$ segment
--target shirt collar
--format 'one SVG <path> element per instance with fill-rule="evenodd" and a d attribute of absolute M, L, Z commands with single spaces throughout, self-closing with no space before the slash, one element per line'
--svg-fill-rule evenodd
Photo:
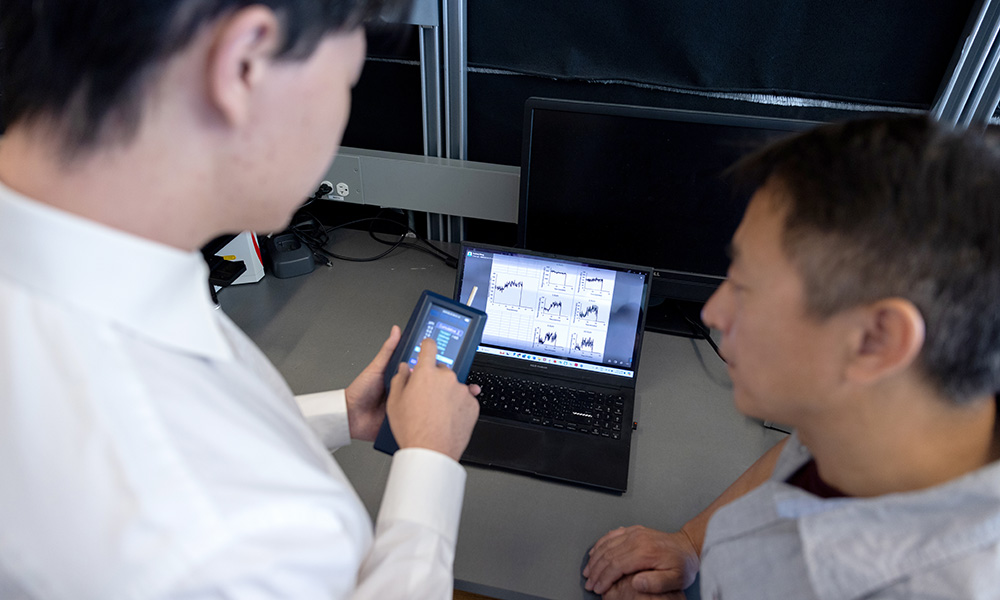
<path fill-rule="evenodd" d="M 27 198 L 0 184 L 0 252 L 5 258 L 0 264 L 0 276 L 11 280 L 44 298 L 105 320 L 152 341 L 185 352 L 212 358 L 231 359 L 232 351 L 220 327 L 217 313 L 208 288 L 208 269 L 200 253 L 183 251 L 112 228 Z"/>
<path fill-rule="evenodd" d="M 706 547 L 727 539 L 737 538 L 781 520 L 792 519 L 797 521 L 802 552 L 814 590 L 821 600 L 838 600 L 866 597 L 894 582 L 943 564 L 1000 541 L 1000 462 L 995 462 L 950 482 L 924 490 L 866 498 L 821 498 L 783 481 L 812 456 L 793 433 L 778 460 L 772 479 L 714 514 L 706 534 Z"/>
<path fill-rule="evenodd" d="M 783 482 L 812 456 L 793 432 L 780 458 L 771 481 L 765 484 L 773 498 L 771 509 L 763 518 L 767 520 L 787 518 L 798 519 L 802 548 L 810 578 L 819 597 L 825 600 L 863 597 L 891 583 L 961 556 L 1000 539 L 1000 463 L 993 463 L 957 479 L 925 490 L 866 498 L 843 498 L 823 499 Z"/>
<path fill-rule="evenodd" d="M 955 560 L 977 550 L 997 543 L 1000 538 L 1000 463 L 993 463 L 948 483 L 924 490 L 865 499 L 816 500 L 827 504 L 831 509 L 804 516 L 799 524 L 804 554 L 811 578 L 820 597 L 829 600 L 867 596 L 893 582 Z"/>

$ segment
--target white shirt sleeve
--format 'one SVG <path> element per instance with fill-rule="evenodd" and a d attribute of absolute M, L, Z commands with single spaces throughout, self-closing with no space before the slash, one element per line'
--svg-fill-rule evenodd
<path fill-rule="evenodd" d="M 296 396 L 295 399 L 302 413 L 310 427 L 327 448 L 332 451 L 349 444 L 351 440 L 348 420 L 345 390 L 334 390 Z"/>
<path fill-rule="evenodd" d="M 453 566 L 466 477 L 465 469 L 451 458 L 435 451 L 419 448 L 406 448 L 394 453 L 376 524 L 374 544 L 362 562 L 356 589 L 351 597 L 360 600 L 376 599 L 413 598 L 450 600 L 454 593 Z M 296 400 L 309 425 L 328 449 L 333 450 L 350 442 L 345 395 L 343 389 L 326 392 L 296 396 Z"/>
<path fill-rule="evenodd" d="M 465 469 L 452 459 L 435 451 L 419 448 L 408 448 L 397 451 L 394 455 L 376 524 L 374 545 L 362 563 L 355 599 L 420 598 L 450 600 L 454 593 L 453 566 L 466 477 Z"/>
<path fill-rule="evenodd" d="M 198 570 L 187 575 L 185 584 L 170 595 L 171 600 L 274 600 L 288 598 L 299 600 L 450 600 L 453 596 L 453 568 L 457 533 L 464 492 L 466 471 L 451 458 L 430 450 L 411 448 L 398 451 L 394 456 L 377 522 L 374 543 L 363 557 L 357 554 L 361 548 L 343 528 L 343 522 L 321 509 L 300 506 L 247 516 L 254 526 L 239 528 L 243 535 L 211 553 L 210 558 L 200 561 Z"/>

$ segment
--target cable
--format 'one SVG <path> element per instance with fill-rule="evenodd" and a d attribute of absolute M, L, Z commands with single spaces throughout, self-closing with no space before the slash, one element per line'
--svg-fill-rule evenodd
<path fill-rule="evenodd" d="M 401 222 L 381 217 L 382 212 L 388 209 L 382 209 L 374 219 L 380 220 L 386 220 L 400 226 L 404 227 L 406 231 L 400 235 L 400 239 L 395 241 L 384 240 L 375 235 L 374 228 L 375 221 L 373 220 L 369 229 L 369 234 L 372 239 L 380 243 L 411 248 L 430 254 L 444 261 L 446 265 L 452 268 L 457 268 L 458 258 L 431 244 L 429 240 L 423 238 L 411 227 Z M 415 240 L 423 244 L 423 246 L 406 241 L 408 233 L 412 233 Z"/>
<path fill-rule="evenodd" d="M 374 223 L 369 229 L 369 234 L 372 239 L 384 244 L 392 244 L 399 245 L 415 249 L 432 255 L 444 261 L 446 265 L 452 268 L 457 268 L 458 258 L 431 244 L 429 240 L 421 237 L 410 226 L 405 226 L 408 232 L 413 233 L 416 241 L 423 243 L 427 247 L 405 241 L 407 237 L 405 233 L 401 236 L 401 240 L 396 242 L 384 240 L 376 236 L 373 229 Z M 391 221 L 400 225 L 404 224 L 393 221 Z"/>
<path fill-rule="evenodd" d="M 728 363 L 722 355 L 718 346 L 711 336 L 711 331 L 699 321 L 694 319 L 687 314 L 679 302 L 667 301 L 667 306 L 673 309 L 690 327 L 693 339 L 702 339 L 706 340 L 720 359 L 725 363 Z"/>
<path fill-rule="evenodd" d="M 316 216 L 308 212 L 300 212 L 289 229 L 304 244 L 311 249 L 318 262 L 331 266 L 328 257 L 353 262 L 370 262 L 385 257 L 398 247 L 409 247 L 428 253 L 440 259 L 453 268 L 457 267 L 457 258 L 432 245 L 427 240 L 420 238 L 412 228 L 395 220 L 379 216 L 359 219 L 331 227 L 324 227 Z M 385 251 L 370 257 L 355 257 L 340 255 L 327 250 L 326 245 L 330 242 L 329 233 L 338 229 L 366 222 L 370 222 L 369 234 L 375 241 L 391 246 Z M 385 222 L 406 228 L 396 241 L 382 240 L 374 234 L 374 224 L 379 221 Z M 406 232 L 412 232 L 417 240 L 426 244 L 428 248 L 406 242 Z"/>
<path fill-rule="evenodd" d="M 331 258 L 353 262 L 370 262 L 380 259 L 392 252 L 399 244 L 394 245 L 382 253 L 367 257 L 354 257 L 336 254 L 324 248 L 329 242 L 329 233 L 341 228 L 369 221 L 371 218 L 358 219 L 333 227 L 323 227 L 319 220 L 309 214 L 310 219 L 299 224 L 294 225 L 290 228 L 296 236 L 316 254 Z M 324 261 L 329 265 L 330 261 Z"/>
<path fill-rule="evenodd" d="M 683 315 L 684 318 L 692 328 L 693 331 L 708 342 L 715 352 L 724 363 L 728 363 L 726 360 L 721 354 L 719 347 L 711 336 L 711 331 L 702 324 L 692 319 L 688 315 Z"/>

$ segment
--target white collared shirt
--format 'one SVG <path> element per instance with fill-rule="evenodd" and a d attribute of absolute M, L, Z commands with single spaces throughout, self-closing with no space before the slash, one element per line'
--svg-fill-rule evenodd
<path fill-rule="evenodd" d="M 924 490 L 866 498 L 820 498 L 785 481 L 812 457 L 793 432 L 781 454 L 770 481 L 717 511 L 709 522 L 702 553 L 701 574 L 701 597 L 706 600 L 767 599 L 784 598 L 830 600 L 993 599 L 1000 598 L 1000 463 L 992 463 L 952 481 Z"/>
<path fill-rule="evenodd" d="M 374 536 L 369 515 L 326 448 L 349 442 L 343 393 L 335 392 L 302 397 L 302 410 L 322 426 L 318 437 L 308 425 L 283 379 L 254 345 L 209 300 L 206 264 L 198 253 L 183 252 L 88 221 L 25 198 L 0 185 L 0 453 L 0 598 L 92 599 L 147 598 L 210 599 L 451 598 L 454 551 L 465 480 L 465 470 L 449 458 L 429 450 L 402 449 L 394 457 Z"/>

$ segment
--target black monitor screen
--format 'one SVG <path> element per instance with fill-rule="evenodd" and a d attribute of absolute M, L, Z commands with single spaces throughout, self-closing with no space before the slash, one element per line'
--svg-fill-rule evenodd
<path fill-rule="evenodd" d="M 652 296 L 696 303 L 704 302 L 724 278 L 729 263 L 725 250 L 744 212 L 748 196 L 737 192 L 723 173 L 740 157 L 775 138 L 814 125 L 807 122 L 722 114 L 532 98 L 526 105 L 525 137 L 522 161 L 519 243 L 529 249 L 650 266 L 655 272 Z M 648 326 L 657 330 L 656 318 Z"/>

